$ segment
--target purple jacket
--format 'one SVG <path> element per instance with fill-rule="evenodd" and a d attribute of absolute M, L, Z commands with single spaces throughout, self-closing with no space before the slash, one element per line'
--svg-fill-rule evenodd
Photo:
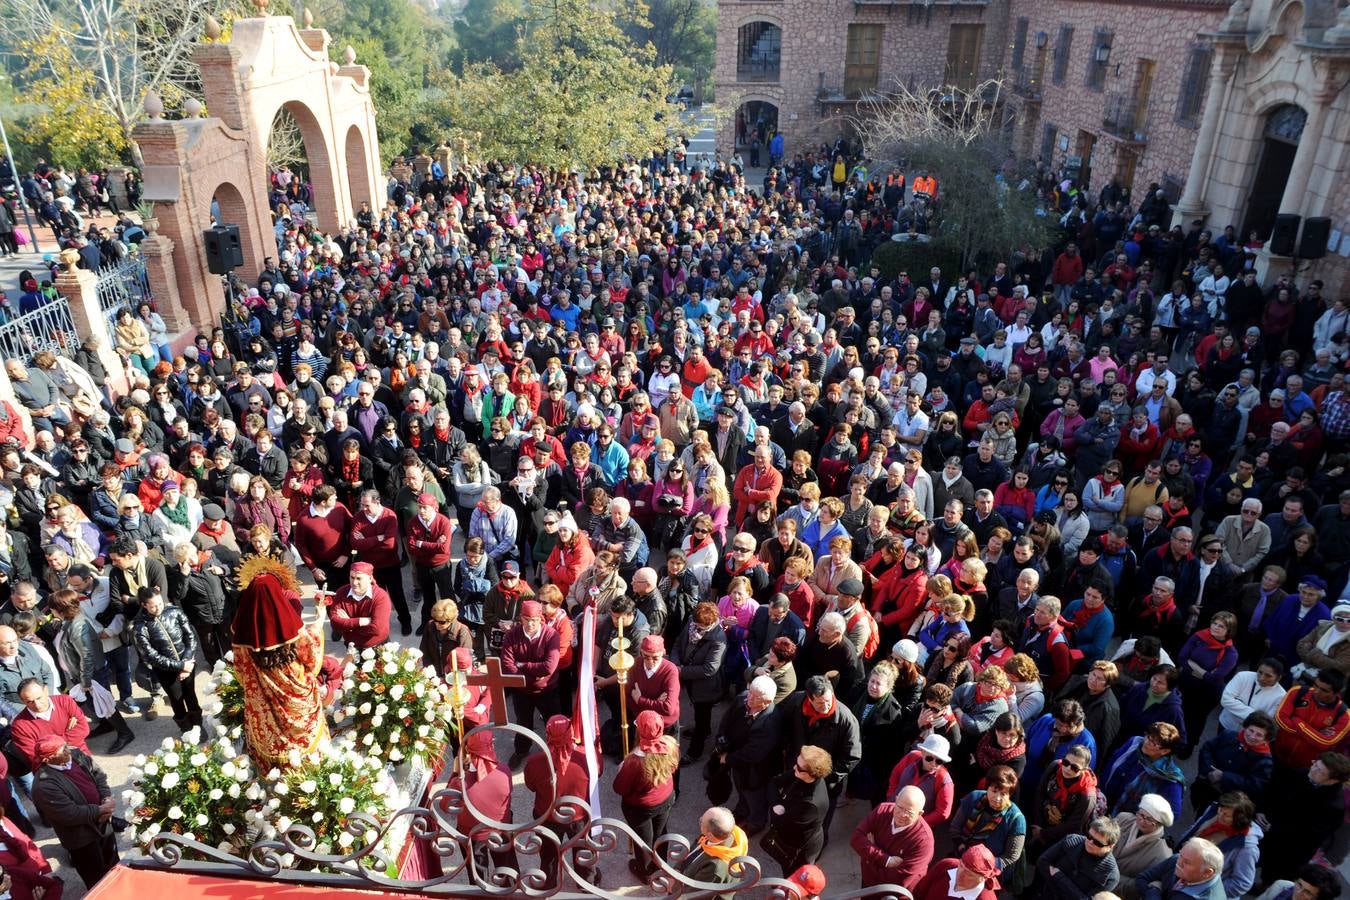
<path fill-rule="evenodd" d="M 1201 637 L 1202 632 L 1196 632 L 1184 644 L 1177 659 L 1177 666 L 1182 678 L 1183 688 L 1199 684 L 1217 696 L 1234 670 L 1238 661 L 1238 649 L 1231 644 L 1217 650 L 1210 647 Z M 1201 666 L 1207 673 L 1201 680 L 1194 676 L 1188 663 L 1192 661 Z"/>

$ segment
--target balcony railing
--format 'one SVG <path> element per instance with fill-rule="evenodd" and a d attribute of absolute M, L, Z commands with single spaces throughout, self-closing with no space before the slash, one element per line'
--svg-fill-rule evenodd
<path fill-rule="evenodd" d="M 1031 68 L 1023 66 L 1009 72 L 1007 79 L 1008 85 L 1014 94 L 1026 100 L 1039 102 L 1042 97 L 1042 81 Z"/>
<path fill-rule="evenodd" d="M 1145 112 L 1134 96 L 1118 93 L 1107 94 L 1104 105 L 1103 122 L 1103 130 L 1109 135 L 1119 140 L 1132 143 L 1143 143 L 1147 140 Z"/>
<path fill-rule="evenodd" d="M 749 58 L 738 61 L 737 70 L 737 80 L 741 82 L 778 82 L 780 78 L 780 59 L 775 56 L 767 58 Z"/>

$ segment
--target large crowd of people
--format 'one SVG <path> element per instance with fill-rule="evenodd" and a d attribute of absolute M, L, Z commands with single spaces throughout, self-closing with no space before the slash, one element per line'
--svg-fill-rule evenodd
<path fill-rule="evenodd" d="M 685 873 L 725 882 L 732 858 L 749 852 L 809 885 L 828 842 L 851 844 L 865 885 L 899 883 L 924 900 L 1042 891 L 1060 897 L 1334 900 L 1334 836 L 1343 821 L 1350 713 L 1342 699 L 1350 666 L 1350 393 L 1345 392 L 1348 305 L 1288 276 L 1260 288 L 1251 247 L 1198 223 L 1174 228 L 1152 194 L 1136 209 L 1111 189 L 1096 198 L 1047 180 L 1041 201 L 1063 226 L 1060 243 L 958 271 L 882 272 L 871 251 L 907 223 L 938 227 L 942 198 L 934 178 L 915 201 L 902 174 L 844 185 L 816 179 L 800 156 L 750 191 L 735 166 L 633 165 L 578 174 L 489 164 L 446 171 L 428 155 L 334 235 L 310 224 L 302 176 L 275 173 L 276 251 L 224 318 L 178 353 L 150 304 L 122 312 L 110 337 L 133 383 L 116 397 L 95 353 L 6 361 L 17 398 L 32 420 L 0 401 L 0 464 L 7 520 L 0 520 L 0 704 L 11 725 L 4 758 L 90 884 L 106 869 L 115 808 L 87 740 L 106 732 L 121 753 L 164 698 L 181 730 L 202 723 L 195 674 L 230 651 L 235 570 L 254 555 L 296 562 L 333 598 L 328 614 L 336 644 L 376 647 L 398 629 L 440 673 L 496 658 L 525 684 L 510 690 L 512 719 L 546 739 L 558 784 L 522 738 L 503 762 L 488 739 L 466 741 L 463 780 L 483 814 L 508 818 L 514 768 L 544 810 L 560 792 L 586 797 L 588 773 L 565 720 L 579 685 L 595 685 L 622 815 L 649 844 L 666 832 L 680 784 L 711 798 Z M 599 617 L 594 672 L 580 672 L 579 613 L 593 601 Z M 15 881 L 51 879 L 31 854 L 0 858 Z M 621 631 L 638 659 L 626 679 L 612 669 L 609 648 Z M 20 791 L 5 790 L 6 829 L 32 831 Z M 491 722 L 491 692 L 474 687 L 469 724 Z M 870 808 L 851 832 L 834 826 L 841 802 Z M 633 876 L 651 876 L 651 857 L 634 852 Z M 21 292 L 43 292 L 42 274 L 24 273 Z"/>

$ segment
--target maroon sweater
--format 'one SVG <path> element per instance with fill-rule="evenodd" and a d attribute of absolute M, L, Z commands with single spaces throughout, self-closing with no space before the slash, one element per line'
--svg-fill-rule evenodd
<path fill-rule="evenodd" d="M 351 549 L 361 561 L 368 562 L 377 569 L 397 567 L 400 563 L 398 545 L 398 521 L 393 509 L 385 508 L 373 524 L 362 511 L 353 515 L 350 542 Z"/>
<path fill-rule="evenodd" d="M 930 825 L 920 817 L 914 824 L 898 833 L 892 831 L 894 803 L 888 802 L 880 805 L 863 819 L 855 829 L 851 839 L 851 846 L 860 857 L 862 873 L 862 883 L 864 887 L 883 884 L 897 884 L 912 891 L 928 869 L 934 854 L 934 838 Z M 888 869 L 885 864 L 889 856 L 899 856 L 903 862 L 897 867 Z"/>
<path fill-rule="evenodd" d="M 300 516 L 293 524 L 293 537 L 296 548 L 306 566 L 310 568 L 325 568 L 333 566 L 337 559 L 351 555 L 348 540 L 352 519 L 346 507 L 339 503 L 326 514 L 316 516 L 309 505 L 305 506 Z"/>
<path fill-rule="evenodd" d="M 633 702 L 630 714 L 635 720 L 638 713 L 647 710 L 656 711 L 662 718 L 663 725 L 668 728 L 680 719 L 680 691 L 679 668 L 668 659 L 663 659 L 652 676 L 647 676 L 644 665 L 640 662 L 631 670 L 630 677 L 632 684 L 640 691 L 641 697 Z M 658 699 L 665 693 L 665 700 Z"/>
<path fill-rule="evenodd" d="M 657 806 L 670 797 L 674 790 L 674 777 L 662 784 L 650 784 L 643 775 L 640 757 L 631 753 L 622 763 L 616 775 L 613 788 L 620 798 L 622 804 L 635 807 L 650 808 Z"/>
<path fill-rule="evenodd" d="M 452 526 L 450 520 L 442 514 L 437 513 L 429 526 L 425 525 L 419 517 L 414 516 L 406 524 L 408 554 L 415 563 L 425 567 L 434 568 L 449 564 L 451 557 L 451 536 Z"/>
<path fill-rule="evenodd" d="M 516 624 L 507 634 L 503 642 L 501 657 L 503 672 L 520 675 L 526 677 L 526 685 L 524 689 L 527 693 L 541 693 L 557 684 L 560 658 L 560 639 L 557 631 L 548 625 L 543 625 L 538 635 L 532 639 L 526 635 L 522 626 Z"/>
<path fill-rule="evenodd" d="M 527 758 L 524 769 L 524 783 L 534 794 L 532 815 L 537 818 L 545 814 L 553 804 L 556 797 L 575 797 L 590 802 L 590 781 L 585 759 L 585 752 L 580 748 L 575 748 L 567 769 L 557 778 L 556 786 L 552 780 L 547 755 L 543 752 L 535 752 Z"/>
<path fill-rule="evenodd" d="M 335 634 L 341 642 L 354 644 L 359 650 L 377 646 L 387 641 L 389 636 L 389 623 L 392 607 L 391 599 L 387 591 L 377 585 L 372 585 L 371 596 L 353 600 L 350 584 L 338 590 L 329 614 Z M 333 616 L 333 611 L 340 610 L 350 618 L 344 620 Z M 369 618 L 371 624 L 363 626 L 357 624 L 356 619 Z"/>

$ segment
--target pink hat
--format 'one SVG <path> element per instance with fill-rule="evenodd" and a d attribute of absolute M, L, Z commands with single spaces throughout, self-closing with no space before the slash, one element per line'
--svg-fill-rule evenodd
<path fill-rule="evenodd" d="M 368 562 L 357 562 L 351 566 L 350 573 L 357 574 L 374 575 L 374 566 Z"/>
<path fill-rule="evenodd" d="M 417 496 L 417 501 L 419 505 L 439 506 L 435 496 L 428 492 L 423 492 Z"/>
<path fill-rule="evenodd" d="M 543 618 L 543 607 L 540 602 L 533 600 L 528 600 L 521 603 L 520 614 L 521 618 Z"/>
<path fill-rule="evenodd" d="M 662 636 L 649 634 L 643 638 L 640 644 L 640 650 L 644 653 L 665 653 L 665 643 Z"/>

